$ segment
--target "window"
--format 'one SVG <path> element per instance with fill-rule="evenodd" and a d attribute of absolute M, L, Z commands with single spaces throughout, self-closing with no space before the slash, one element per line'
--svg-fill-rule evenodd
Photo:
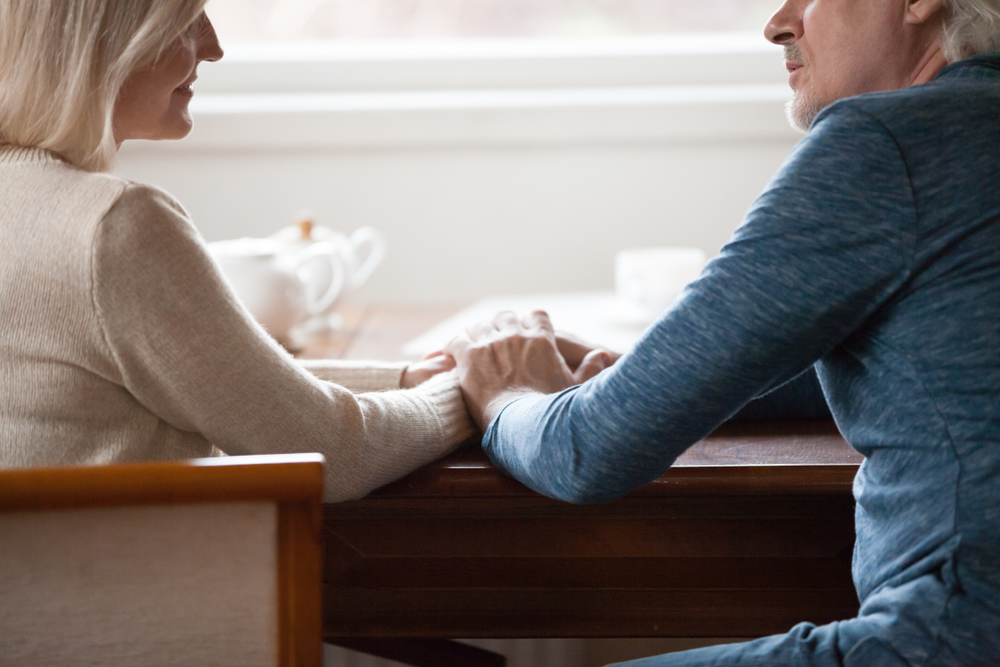
<path fill-rule="evenodd" d="M 221 63 L 202 67 L 192 111 L 199 117 L 195 132 L 181 150 L 251 149 L 343 149 L 462 146 L 564 144 L 788 138 L 791 133 L 781 111 L 789 92 L 780 49 L 763 38 L 762 27 L 782 0 L 214 0 L 207 6 L 228 55 Z"/>
<path fill-rule="evenodd" d="M 603 37 L 698 32 L 760 32 L 767 19 L 779 4 L 779 0 L 213 0 L 209 11 L 223 39 L 234 44 L 297 40 L 445 38 Z"/>

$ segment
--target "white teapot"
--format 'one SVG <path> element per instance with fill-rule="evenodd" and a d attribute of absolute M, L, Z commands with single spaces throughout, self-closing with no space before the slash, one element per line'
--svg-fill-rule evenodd
<path fill-rule="evenodd" d="M 340 255 L 345 270 L 344 287 L 339 294 L 320 314 L 330 316 L 350 292 L 359 288 L 368 280 L 385 256 L 385 241 L 382 233 L 371 227 L 362 227 L 355 230 L 349 237 L 328 227 L 315 225 L 312 214 L 305 211 L 299 214 L 296 225 L 283 228 L 270 237 L 277 243 L 282 253 L 293 255 L 315 245 L 332 245 Z M 305 279 L 312 289 L 319 291 L 329 284 L 331 277 L 330 268 L 319 263 L 312 263 L 305 268 Z"/>
<path fill-rule="evenodd" d="M 326 312 L 338 299 L 347 283 L 349 270 L 340 249 L 333 243 L 313 243 L 292 252 L 273 238 L 243 238 L 207 244 L 209 250 L 221 269 L 224 276 L 253 316 L 273 337 L 286 346 L 293 346 L 293 329 L 309 319 Z M 316 282 L 313 277 L 321 270 L 327 278 L 323 283 Z"/>

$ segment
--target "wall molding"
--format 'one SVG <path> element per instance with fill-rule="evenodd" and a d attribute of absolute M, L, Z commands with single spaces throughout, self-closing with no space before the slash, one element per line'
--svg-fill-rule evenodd
<path fill-rule="evenodd" d="M 703 35 L 595 40 L 473 40 L 306 43 L 236 47 L 219 63 L 204 63 L 191 107 L 197 126 L 187 141 L 169 145 L 131 144 L 125 149 L 131 153 L 180 153 L 253 150 L 341 150 L 583 145 L 624 143 L 754 141 L 790 141 L 797 136 L 784 119 L 783 107 L 790 96 L 779 48 L 754 35 Z"/>
<path fill-rule="evenodd" d="M 641 36 L 609 39 L 566 39 L 386 40 L 303 42 L 239 46 L 230 48 L 222 62 L 203 65 L 198 88 L 207 93 L 257 93 L 524 88 L 578 88 L 787 83 L 787 73 L 782 66 L 782 49 L 753 34 Z"/>
<path fill-rule="evenodd" d="M 599 143 L 788 140 L 797 136 L 786 122 L 782 107 L 790 96 L 786 87 L 771 85 L 468 91 L 419 91 L 359 93 L 302 93 L 267 95 L 205 95 L 191 103 L 196 127 L 187 140 L 166 145 L 135 142 L 125 145 L 129 152 L 167 151 L 173 153 L 238 150 L 365 149 L 585 145 Z"/>

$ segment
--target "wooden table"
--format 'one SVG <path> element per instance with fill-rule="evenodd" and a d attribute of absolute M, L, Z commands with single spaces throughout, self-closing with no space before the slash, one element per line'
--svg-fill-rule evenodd
<path fill-rule="evenodd" d="M 827 422 L 729 424 L 687 452 L 662 478 L 616 502 L 604 505 L 575 506 L 542 497 L 493 469 L 475 443 L 362 500 L 325 507 L 324 635 L 331 638 L 578 637 L 753 637 L 785 631 L 801 620 L 823 623 L 856 615 L 858 603 L 849 572 L 854 539 L 852 481 L 861 459 Z M 356 358 L 401 358 L 400 345 L 456 311 L 457 307 L 382 307 L 355 308 L 345 314 L 345 335 L 310 349 L 307 354 Z"/>

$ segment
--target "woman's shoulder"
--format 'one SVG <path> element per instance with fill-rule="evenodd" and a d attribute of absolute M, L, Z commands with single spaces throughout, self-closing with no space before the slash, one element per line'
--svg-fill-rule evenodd
<path fill-rule="evenodd" d="M 116 265 L 124 254 L 135 257 L 152 255 L 160 258 L 171 257 L 175 260 L 180 257 L 203 256 L 206 252 L 204 241 L 184 207 L 166 191 L 156 186 L 120 178 L 122 189 L 116 200 L 108 209 L 99 222 L 94 235 L 94 248 L 99 260 L 102 256 L 110 258 Z"/>
<path fill-rule="evenodd" d="M 157 186 L 139 182 L 117 174 L 88 172 L 56 159 L 39 159 L 26 168 L 8 169 L 0 168 L 0 204 L 7 199 L 18 199 L 17 208 L 32 219 L 36 234 L 45 240 L 44 247 L 61 256 L 78 258 L 70 264 L 93 280 L 97 278 L 89 272 L 116 273 L 127 264 L 149 265 L 155 263 L 177 264 L 178 260 L 186 258 L 195 263 L 202 263 L 206 252 L 204 243 L 184 207 L 171 195 Z M 44 249 L 24 242 L 24 253 L 37 253 Z"/>
<path fill-rule="evenodd" d="M 69 216 L 78 220 L 86 217 L 97 223 L 117 208 L 141 208 L 146 215 L 158 211 L 170 217 L 178 216 L 184 219 L 190 218 L 183 206 L 165 190 L 153 185 L 139 182 L 118 174 L 103 172 L 89 172 L 72 166 L 53 153 L 39 149 L 26 148 L 16 149 L 0 146 L 0 167 L 4 168 L 4 178 L 21 197 L 24 207 L 31 207 L 32 202 L 45 201 L 48 209 L 62 210 Z"/>
<path fill-rule="evenodd" d="M 158 187 L 138 182 L 117 174 L 89 172 L 72 166 L 55 153 L 38 148 L 0 146 L 0 231 L 4 234 L 6 254 L 19 254 L 29 266 L 39 254 L 63 257 L 66 269 L 86 273 L 94 254 L 109 236 L 135 244 L 154 243 L 163 238 L 190 238 L 197 235 L 188 215 L 178 201 Z"/>
<path fill-rule="evenodd" d="M 107 213 L 117 218 L 129 218 L 128 212 L 132 212 L 144 221 L 162 219 L 181 223 L 186 227 L 190 222 L 190 216 L 182 204 L 165 190 L 155 185 L 135 181 L 115 175 L 110 175 L 120 186 L 121 190 L 115 202 Z"/>

